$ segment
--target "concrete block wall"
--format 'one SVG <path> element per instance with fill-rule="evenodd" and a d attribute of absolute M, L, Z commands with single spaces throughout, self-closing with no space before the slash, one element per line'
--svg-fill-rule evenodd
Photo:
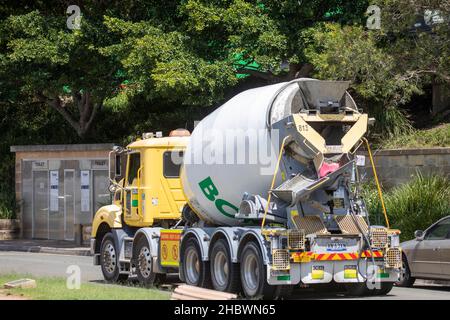
<path fill-rule="evenodd" d="M 375 164 L 379 179 L 384 187 L 392 187 L 409 181 L 418 171 L 424 175 L 435 174 L 446 176 L 450 179 L 450 147 L 443 147 L 441 148 L 413 149 L 395 149 L 381 150 L 377 151 L 373 150 Z M 373 177 L 370 162 L 366 152 L 359 153 L 366 156 L 366 165 L 363 171 L 369 179 Z"/>

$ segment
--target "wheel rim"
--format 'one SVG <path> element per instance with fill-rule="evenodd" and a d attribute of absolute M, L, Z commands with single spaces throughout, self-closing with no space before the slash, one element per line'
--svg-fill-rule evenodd
<path fill-rule="evenodd" d="M 115 272 L 116 264 L 116 254 L 115 249 L 112 243 L 108 242 L 105 247 L 103 253 L 103 266 L 107 273 L 112 274 Z"/>
<path fill-rule="evenodd" d="M 192 248 L 189 248 L 186 254 L 186 274 L 187 278 L 191 284 L 196 284 L 199 282 L 200 266 L 200 264 L 199 257 L 196 249 L 191 247 Z"/>
<path fill-rule="evenodd" d="M 139 267 L 141 275 L 146 278 L 149 278 L 152 272 L 152 259 L 149 248 L 145 246 L 143 247 L 142 247 L 139 253 L 138 262 L 139 260 Z"/>
<path fill-rule="evenodd" d="M 213 263 L 214 278 L 219 287 L 224 287 L 228 284 L 229 270 L 228 261 L 227 257 L 225 253 L 221 251 L 220 251 L 215 255 Z"/>
<path fill-rule="evenodd" d="M 248 294 L 254 295 L 258 289 L 261 271 L 258 263 L 257 256 L 252 252 L 245 256 L 244 262 L 243 275 L 245 287 Z"/>

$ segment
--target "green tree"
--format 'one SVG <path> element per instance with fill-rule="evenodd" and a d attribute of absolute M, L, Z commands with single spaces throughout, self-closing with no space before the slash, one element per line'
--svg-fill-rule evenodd
<path fill-rule="evenodd" d="M 107 57 L 118 57 L 123 67 L 134 84 L 134 92 L 143 92 L 150 97 L 160 96 L 170 100 L 180 100 L 181 104 L 194 105 L 213 105 L 221 101 L 229 88 L 239 83 L 236 74 L 245 74 L 263 80 L 267 83 L 285 81 L 310 74 L 312 67 L 304 55 L 304 45 L 301 38 L 301 30 L 320 21 L 338 21 L 344 23 L 362 22 L 367 1 L 314 1 L 302 3 L 295 1 L 246 1 L 242 0 L 216 1 L 186 0 L 165 10 L 171 13 L 165 16 L 150 17 L 145 21 L 134 22 L 114 17 L 105 17 L 105 24 L 110 32 L 117 34 L 118 42 L 101 50 Z"/>
<path fill-rule="evenodd" d="M 114 76 L 117 69 L 117 64 L 98 53 L 97 45 L 101 45 L 106 40 L 102 33 L 102 23 L 92 23 L 86 19 L 82 20 L 82 30 L 67 30 L 65 17 L 44 16 L 37 11 L 33 11 L 23 15 L 8 17 L 1 25 L 0 46 L 2 50 L 0 57 L 0 78 L 4 88 L 8 88 L 8 95 L 18 97 L 31 96 L 31 100 L 36 100 L 46 104 L 61 114 L 64 119 L 72 126 L 80 137 L 84 138 L 92 127 L 96 115 L 102 108 L 104 100 L 118 84 L 118 80 Z"/>
<path fill-rule="evenodd" d="M 314 76 L 325 79 L 341 79 L 352 80 L 352 87 L 360 104 L 367 107 L 372 114 L 377 117 L 376 131 L 384 137 L 392 137 L 412 130 L 410 122 L 400 107 L 408 104 L 415 95 L 423 94 L 423 88 L 437 82 L 450 84 L 450 29 L 448 25 L 450 17 L 450 7 L 447 1 L 427 1 L 386 0 L 377 3 L 381 8 L 381 30 L 369 30 L 361 25 L 344 26 L 334 23 L 320 23 L 310 28 L 302 30 L 302 36 L 306 45 L 305 54 L 307 60 L 314 65 Z M 442 21 L 420 28 L 413 27 L 424 15 L 430 17 L 431 12 L 438 13 Z"/>

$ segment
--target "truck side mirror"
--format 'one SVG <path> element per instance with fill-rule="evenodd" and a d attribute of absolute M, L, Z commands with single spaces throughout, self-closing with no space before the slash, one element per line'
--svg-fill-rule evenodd
<path fill-rule="evenodd" d="M 416 239 L 416 240 L 421 241 L 423 240 L 424 232 L 421 230 L 416 230 L 414 233 L 414 235 Z"/>

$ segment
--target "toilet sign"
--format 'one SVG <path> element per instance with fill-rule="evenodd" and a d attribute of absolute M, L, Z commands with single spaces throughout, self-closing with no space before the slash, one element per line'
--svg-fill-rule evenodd
<path fill-rule="evenodd" d="M 59 193 L 59 176 L 58 171 L 50 171 L 50 211 L 58 211 L 59 209 L 58 197 Z"/>
<path fill-rule="evenodd" d="M 82 170 L 81 173 L 81 177 L 80 181 L 81 187 L 81 211 L 84 212 L 90 212 L 90 171 L 88 170 Z"/>

